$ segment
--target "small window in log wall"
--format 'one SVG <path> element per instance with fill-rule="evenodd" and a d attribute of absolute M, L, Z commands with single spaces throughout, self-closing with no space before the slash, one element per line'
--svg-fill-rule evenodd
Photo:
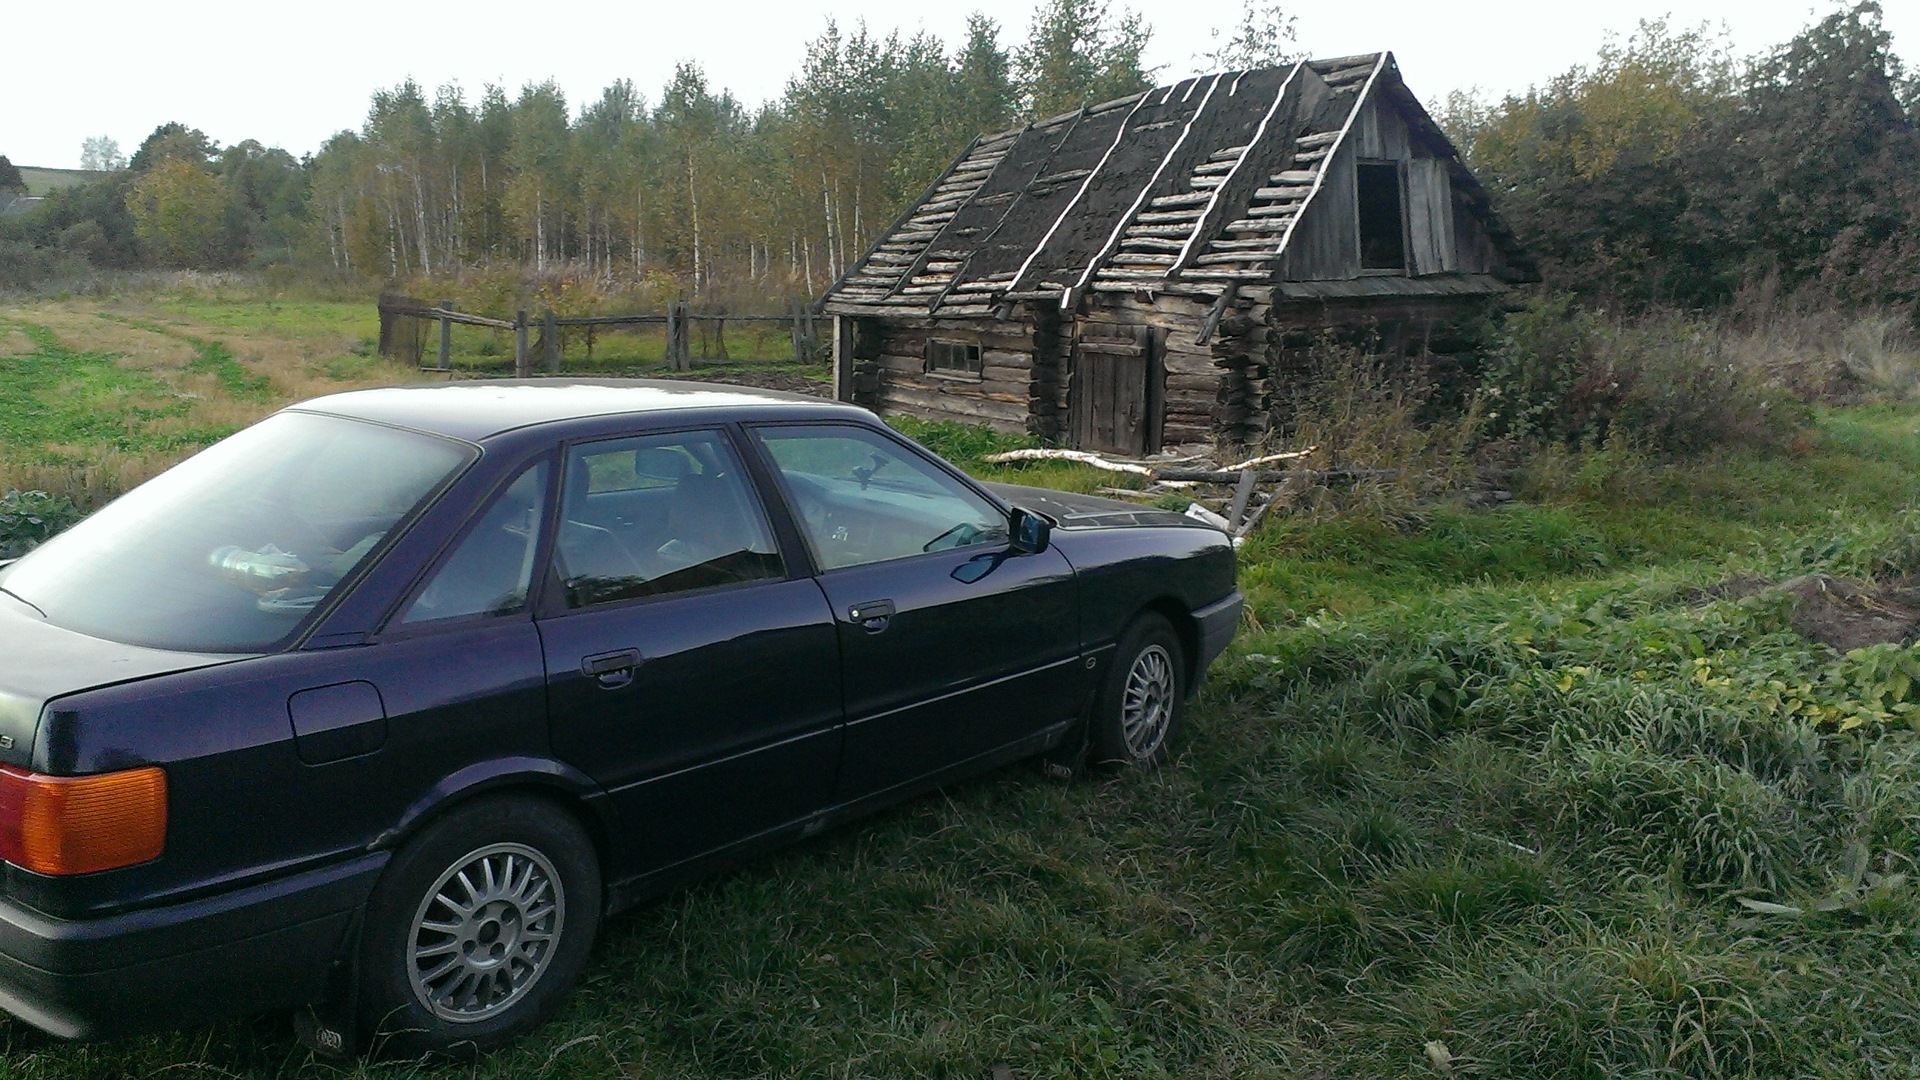
<path fill-rule="evenodd" d="M 1357 167 L 1357 204 L 1362 270 L 1406 271 L 1405 209 L 1401 170 L 1399 162 L 1358 162 Z"/>
<path fill-rule="evenodd" d="M 983 372 L 981 349 L 977 343 L 937 339 L 928 340 L 926 364 L 929 372 L 980 377 Z"/>

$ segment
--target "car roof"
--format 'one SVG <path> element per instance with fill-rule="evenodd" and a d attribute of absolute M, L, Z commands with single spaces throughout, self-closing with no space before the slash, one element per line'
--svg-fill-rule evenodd
<path fill-rule="evenodd" d="M 643 379 L 593 379 L 561 376 L 531 379 L 488 379 L 368 389 L 335 394 L 299 403 L 293 409 L 344 416 L 417 429 L 474 441 L 524 427 L 592 417 L 701 411 L 730 419 L 807 417 L 868 418 L 867 411 L 809 395 L 725 384 Z"/>

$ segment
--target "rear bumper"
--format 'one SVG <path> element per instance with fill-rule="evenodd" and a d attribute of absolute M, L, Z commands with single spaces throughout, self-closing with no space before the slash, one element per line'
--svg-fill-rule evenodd
<path fill-rule="evenodd" d="M 1197 625 L 1200 652 L 1197 670 L 1202 673 L 1230 644 L 1240 623 L 1244 604 L 1244 595 L 1236 589 L 1224 599 L 1196 610 L 1192 613 Z"/>
<path fill-rule="evenodd" d="M 297 1006 L 322 999 L 327 991 L 330 972 L 388 857 L 385 852 L 184 903 L 90 920 L 60 920 L 0 899 L 0 1009 L 52 1034 L 72 1038 L 104 1038 L 225 1015 Z"/>

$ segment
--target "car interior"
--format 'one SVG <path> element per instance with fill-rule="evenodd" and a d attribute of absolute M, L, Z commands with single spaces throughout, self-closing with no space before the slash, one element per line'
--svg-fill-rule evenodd
<path fill-rule="evenodd" d="M 571 607 L 781 576 L 784 572 L 769 530 L 735 464 L 710 442 L 690 440 L 675 444 L 574 454 L 569 462 L 556 562 Z"/>

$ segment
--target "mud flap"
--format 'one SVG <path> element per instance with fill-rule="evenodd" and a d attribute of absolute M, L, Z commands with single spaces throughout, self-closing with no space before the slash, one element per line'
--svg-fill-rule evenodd
<path fill-rule="evenodd" d="M 296 1039 L 322 1058 L 347 1059 L 359 1057 L 363 1051 L 357 1014 L 360 979 L 361 917 L 356 916 L 346 936 L 346 953 L 344 959 L 336 962 L 330 974 L 328 995 L 323 1002 L 302 1007 L 295 1012 L 293 1019 Z"/>
<path fill-rule="evenodd" d="M 1038 761 L 1043 776 L 1061 783 L 1069 783 L 1086 771 L 1090 747 L 1087 718 L 1084 714 L 1068 730 L 1066 734 L 1056 746 L 1040 755 Z"/>

